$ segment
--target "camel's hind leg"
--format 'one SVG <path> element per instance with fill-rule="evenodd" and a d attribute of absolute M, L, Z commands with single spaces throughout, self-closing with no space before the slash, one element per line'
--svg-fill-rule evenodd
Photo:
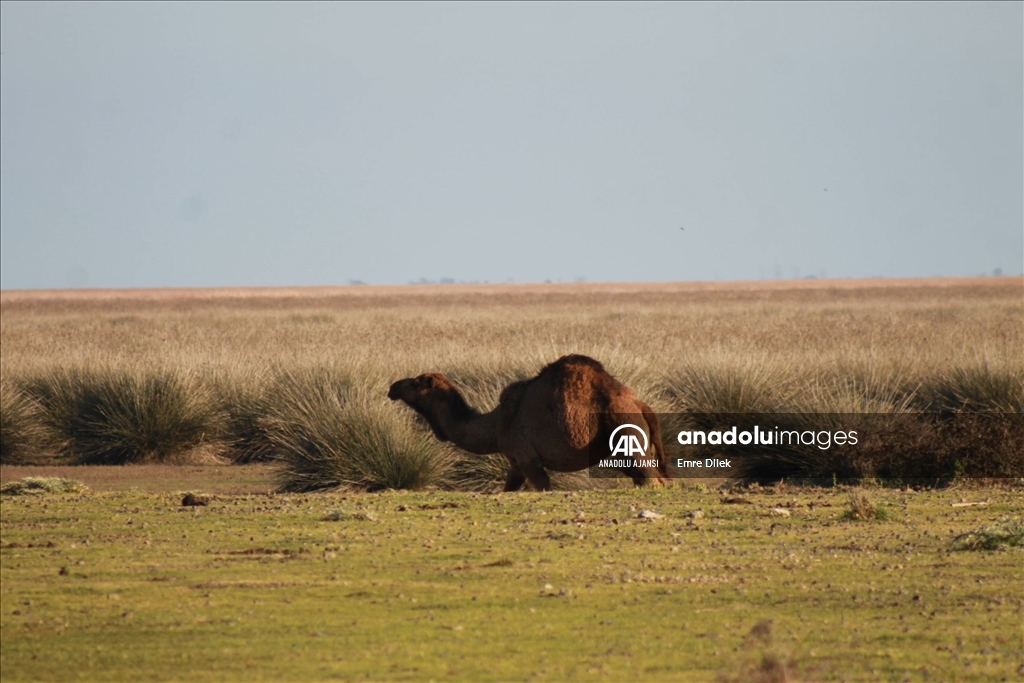
<path fill-rule="evenodd" d="M 638 401 L 648 426 L 651 440 L 651 450 L 658 462 L 657 468 L 649 468 L 645 473 L 651 484 L 658 486 L 671 486 L 669 465 L 662 439 L 660 426 L 656 415 L 647 403 Z"/>
<path fill-rule="evenodd" d="M 657 479 L 658 473 L 654 468 L 639 468 L 630 466 L 619 468 L 620 471 L 631 479 L 635 487 L 642 487 L 650 485 L 661 480 Z"/>
<path fill-rule="evenodd" d="M 603 423 L 598 437 L 602 450 L 605 439 L 617 429 L 627 426 L 647 432 L 649 441 L 646 452 L 636 457 L 646 460 L 657 460 L 657 466 L 653 467 L 644 466 L 636 467 L 629 465 L 618 468 L 621 473 L 630 478 L 636 487 L 668 485 L 668 474 L 664 448 L 661 437 L 660 426 L 656 416 L 648 405 L 639 400 L 633 405 L 641 411 L 624 412 L 614 412 L 606 414 L 602 419 Z M 634 456 L 631 452 L 625 459 L 630 462 Z M 631 428 L 626 434 L 636 434 Z M 597 464 L 592 458 L 591 465 Z M 593 448 L 590 455 L 593 459 Z"/>
<path fill-rule="evenodd" d="M 622 472 L 631 478 L 635 487 L 644 487 L 648 480 L 644 473 L 641 469 L 631 467 L 629 468 L 622 468 Z"/>

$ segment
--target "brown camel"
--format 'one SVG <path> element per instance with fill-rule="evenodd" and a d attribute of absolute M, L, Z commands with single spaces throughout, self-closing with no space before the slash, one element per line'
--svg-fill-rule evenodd
<path fill-rule="evenodd" d="M 401 400 L 424 417 L 439 440 L 448 441 L 474 454 L 500 453 L 508 459 L 510 467 L 504 491 L 517 491 L 527 478 L 537 490 L 551 490 L 548 470 L 566 472 L 583 470 L 610 456 L 609 440 L 618 427 L 634 423 L 649 441 L 648 459 L 657 459 L 657 467 L 620 467 L 639 487 L 648 479 L 663 481 L 669 475 L 657 419 L 650 407 L 636 397 L 633 391 L 609 374 L 598 361 L 583 355 L 567 355 L 543 368 L 535 378 L 510 384 L 501 394 L 498 407 L 484 415 L 470 407 L 454 385 L 443 374 L 431 373 L 400 380 L 391 385 L 388 395 L 391 400 Z"/>

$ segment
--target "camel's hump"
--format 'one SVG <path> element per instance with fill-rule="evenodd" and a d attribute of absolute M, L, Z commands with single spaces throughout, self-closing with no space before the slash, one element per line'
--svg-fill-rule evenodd
<path fill-rule="evenodd" d="M 601 402 L 605 403 L 608 397 L 630 390 L 605 370 L 601 363 L 594 359 L 584 355 L 572 354 L 563 357 L 545 367 L 539 374 L 535 381 L 550 385 L 562 396 L 571 397 L 570 401 L 590 401 L 595 395 L 604 397 Z"/>
<path fill-rule="evenodd" d="M 534 378 L 513 383 L 507 386 L 501 393 L 499 403 L 503 405 L 509 405 L 517 403 L 530 386 L 548 386 L 563 395 L 567 393 L 578 395 L 589 394 L 584 388 L 615 388 L 619 383 L 611 375 L 606 372 L 602 364 L 596 360 L 584 355 L 572 354 L 564 356 L 544 367 Z"/>
<path fill-rule="evenodd" d="M 560 373 L 571 368 L 576 369 L 585 369 L 594 371 L 598 373 L 606 373 L 605 369 L 600 362 L 588 356 L 577 354 L 571 354 L 562 357 L 543 368 L 540 374 L 546 373 L 549 371 Z"/>
<path fill-rule="evenodd" d="M 550 397 L 556 410 L 570 404 L 577 406 L 586 405 L 587 411 L 603 412 L 610 396 L 618 395 L 629 390 L 605 370 L 602 364 L 593 358 L 578 354 L 571 354 L 563 357 L 544 367 L 535 378 L 514 383 L 505 388 L 499 400 L 502 405 L 516 404 L 530 389 L 550 392 Z M 598 395 L 600 405 L 595 407 L 590 404 Z"/>

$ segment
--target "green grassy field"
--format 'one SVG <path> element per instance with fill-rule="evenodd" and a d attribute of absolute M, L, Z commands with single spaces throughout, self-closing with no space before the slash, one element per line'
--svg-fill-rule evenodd
<path fill-rule="evenodd" d="M 954 537 L 1002 516 L 1021 516 L 1021 490 L 991 487 L 919 492 L 872 488 L 866 493 L 883 511 L 883 520 L 848 520 L 848 490 L 764 487 L 727 495 L 748 501 L 727 503 L 721 492 L 681 482 L 671 489 L 481 495 L 450 492 L 388 492 L 377 494 L 211 494 L 208 507 L 183 507 L 181 492 L 111 491 L 2 497 L 2 598 L 0 663 L 4 680 L 737 680 L 1007 680 L 1019 678 L 1024 657 L 1020 547 L 993 551 L 952 551 Z M 642 520 L 644 509 L 665 516 Z"/>

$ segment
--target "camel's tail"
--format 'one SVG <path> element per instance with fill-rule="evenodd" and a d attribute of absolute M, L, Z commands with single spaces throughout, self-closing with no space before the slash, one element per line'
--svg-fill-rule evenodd
<path fill-rule="evenodd" d="M 668 485 L 669 480 L 668 457 L 663 444 L 660 427 L 656 414 L 653 411 L 646 403 L 639 402 L 645 419 L 647 423 L 654 452 L 658 462 L 658 469 L 662 476 L 661 484 Z"/>

